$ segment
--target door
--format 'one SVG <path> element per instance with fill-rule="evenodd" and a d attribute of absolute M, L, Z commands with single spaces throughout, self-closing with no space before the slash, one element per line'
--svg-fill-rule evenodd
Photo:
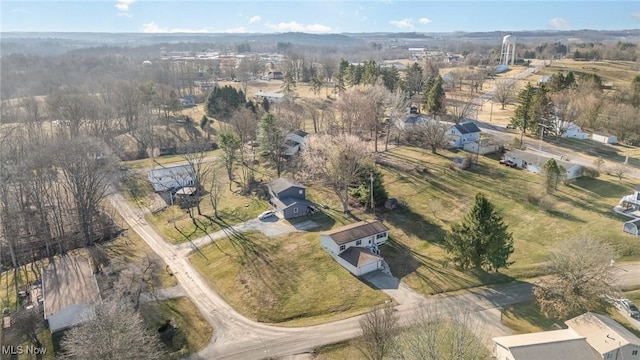
<path fill-rule="evenodd" d="M 378 270 L 378 261 L 375 261 L 364 265 L 360 267 L 360 275 L 366 274 L 366 273 Z"/>

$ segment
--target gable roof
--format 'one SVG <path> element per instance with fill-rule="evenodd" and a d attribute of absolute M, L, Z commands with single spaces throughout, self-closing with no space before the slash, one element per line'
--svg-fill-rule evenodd
<path fill-rule="evenodd" d="M 426 117 L 427 116 L 413 114 L 413 115 L 408 116 L 404 121 L 405 124 L 408 124 L 413 125 L 427 121 L 432 120 L 432 118 Z"/>
<path fill-rule="evenodd" d="M 350 247 L 338 255 L 343 259 L 355 267 L 360 267 L 373 262 L 377 262 L 383 258 L 374 254 L 370 251 L 365 248 L 359 247 Z"/>
<path fill-rule="evenodd" d="M 630 344 L 640 346 L 640 339 L 633 334 L 616 321 L 607 316 L 588 312 L 587 313 L 566 321 L 565 324 L 578 334 L 585 337 L 590 346 L 594 348 L 599 354 L 604 354 L 621 347 Z"/>
<path fill-rule="evenodd" d="M 285 178 L 277 178 L 268 184 L 268 188 L 274 193 L 277 194 L 283 191 L 292 187 L 302 188 L 304 189 L 305 187 L 291 179 Z"/>
<path fill-rule="evenodd" d="M 577 339 L 523 346 L 509 349 L 515 360 L 601 360 L 602 356 L 590 346 L 584 338 Z"/>
<path fill-rule="evenodd" d="M 535 154 L 520 150 L 515 149 L 507 152 L 505 155 L 514 158 L 526 161 L 527 163 L 542 166 L 549 160 L 553 158 L 545 156 L 539 154 Z M 572 167 L 576 165 L 581 166 L 581 165 L 558 159 L 554 159 L 558 165 L 562 166 L 565 170 L 569 170 Z"/>
<path fill-rule="evenodd" d="M 155 191 L 164 191 L 168 190 L 176 185 L 184 186 L 185 180 L 189 179 L 194 180 L 195 178 L 195 171 L 192 165 L 187 164 L 168 167 L 163 167 L 155 169 L 149 171 L 148 178 L 152 185 Z"/>
<path fill-rule="evenodd" d="M 387 231 L 389 231 L 387 227 L 376 219 L 375 221 L 363 221 L 337 228 L 324 233 L 322 234 L 328 236 L 337 244 L 340 245 L 345 244 L 350 242 Z"/>
<path fill-rule="evenodd" d="M 454 124 L 453 127 L 455 127 L 461 134 L 465 134 L 481 132 L 481 131 L 478 127 L 474 122 L 463 122 L 465 123 Z"/>

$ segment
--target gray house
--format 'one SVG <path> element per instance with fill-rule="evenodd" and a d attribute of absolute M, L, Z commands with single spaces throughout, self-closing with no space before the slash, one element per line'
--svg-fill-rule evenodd
<path fill-rule="evenodd" d="M 640 219 L 635 219 L 624 223 L 623 227 L 623 231 L 631 234 L 640 236 Z"/>
<path fill-rule="evenodd" d="M 268 188 L 270 197 L 270 202 L 274 208 L 284 219 L 288 219 L 307 215 L 311 208 L 312 203 L 306 199 L 306 188 L 302 185 L 290 179 L 282 178 L 278 178 L 268 184 Z"/>

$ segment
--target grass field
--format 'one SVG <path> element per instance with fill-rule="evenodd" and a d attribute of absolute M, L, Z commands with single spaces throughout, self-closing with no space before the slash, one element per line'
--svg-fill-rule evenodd
<path fill-rule="evenodd" d="M 190 256 L 190 261 L 208 281 L 209 285 L 237 310 L 249 318 L 262 322 L 277 323 L 287 326 L 300 326 L 314 324 L 349 317 L 366 311 L 372 306 L 386 302 L 389 298 L 382 292 L 371 288 L 354 277 L 337 263 L 320 247 L 318 234 L 314 232 L 307 233 L 294 233 L 276 238 L 266 238 L 260 233 L 236 234 L 232 237 L 207 246 Z"/>
<path fill-rule="evenodd" d="M 171 353 L 171 358 L 178 359 L 185 355 L 194 353 L 205 347 L 210 340 L 213 334 L 213 330 L 209 323 L 203 318 L 194 304 L 187 297 L 182 297 L 173 299 L 143 303 L 141 304 L 140 311 L 150 331 L 155 331 L 161 326 L 165 324 L 166 320 L 171 320 L 171 325 L 178 327 L 178 332 L 171 343 L 165 343 Z"/>
<path fill-rule="evenodd" d="M 578 75 L 583 73 L 588 74 L 595 74 L 601 77 L 604 83 L 612 83 L 614 88 L 627 86 L 638 73 L 638 66 L 635 62 L 621 61 L 575 61 L 571 59 L 554 60 L 551 65 L 542 69 L 539 74 L 542 75 L 551 75 L 558 72 L 566 72 L 571 71 Z"/>
<path fill-rule="evenodd" d="M 521 170 L 500 166 L 496 160 L 482 157 L 469 171 L 455 171 L 448 168 L 451 158 L 457 154 L 449 152 L 433 155 L 421 149 L 405 147 L 381 155 L 383 164 L 378 167 L 384 174 L 385 186 L 390 197 L 398 198 L 403 206 L 393 211 L 381 210 L 381 215 L 392 232 L 389 246 L 382 247 L 382 254 L 390 265 L 393 273 L 413 288 L 424 294 L 432 294 L 485 284 L 537 276 L 546 273 L 545 264 L 550 250 L 556 242 L 573 237 L 590 236 L 614 245 L 620 261 L 640 259 L 637 239 L 620 231 L 623 220 L 611 211 L 622 195 L 629 193 L 636 184 L 604 175 L 599 178 L 584 178 L 569 186 L 560 185 L 555 195 L 545 195 L 543 188 L 543 177 Z M 498 274 L 481 272 L 473 273 L 461 273 L 446 264 L 446 257 L 441 245 L 445 232 L 468 211 L 477 192 L 483 192 L 503 215 L 505 222 L 513 234 L 515 251 L 511 258 L 515 264 Z"/>

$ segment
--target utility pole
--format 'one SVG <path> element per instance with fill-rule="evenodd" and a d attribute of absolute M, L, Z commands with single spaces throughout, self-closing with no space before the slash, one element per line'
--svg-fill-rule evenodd
<path fill-rule="evenodd" d="M 371 173 L 370 176 L 370 195 L 371 199 L 370 201 L 372 212 L 375 216 L 374 196 L 373 188 L 374 178 L 373 173 Z"/>

